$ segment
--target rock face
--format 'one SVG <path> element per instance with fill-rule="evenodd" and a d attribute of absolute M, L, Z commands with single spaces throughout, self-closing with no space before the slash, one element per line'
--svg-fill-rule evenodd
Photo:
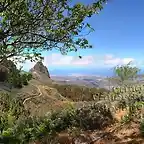
<path fill-rule="evenodd" d="M 2 65 L 6 67 L 7 69 L 8 67 L 9 72 L 11 72 L 16 69 L 17 69 L 17 68 L 13 61 L 5 59 L 1 64 Z"/>
<path fill-rule="evenodd" d="M 46 66 L 44 66 L 42 62 L 37 62 L 33 68 L 33 70 L 40 72 L 44 74 L 48 75 L 49 79 L 50 77 L 48 70 Z"/>
<path fill-rule="evenodd" d="M 6 60 L 3 60 L 0 64 L 0 82 L 2 82 L 6 81 L 8 77 L 8 73 L 12 71 L 14 69 L 16 69 L 16 65 L 10 60 L 4 59 Z"/>
<path fill-rule="evenodd" d="M 8 74 L 8 68 L 7 68 L 4 66 L 0 64 L 0 82 L 3 82 L 7 80 Z"/>
<path fill-rule="evenodd" d="M 48 70 L 46 66 L 44 66 L 42 62 L 37 62 L 31 70 L 30 68 L 30 72 L 32 73 L 34 79 L 42 80 L 43 75 L 45 78 L 50 78 L 50 75 Z"/>
<path fill-rule="evenodd" d="M 9 83 L 7 81 L 9 73 L 14 69 L 16 69 L 16 65 L 10 60 L 5 59 L 5 60 L 0 63 L 0 91 L 6 90 L 4 91 L 11 91 L 12 85 Z"/>

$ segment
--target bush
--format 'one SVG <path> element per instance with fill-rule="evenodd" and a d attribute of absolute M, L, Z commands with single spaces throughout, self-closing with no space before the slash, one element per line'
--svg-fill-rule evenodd
<path fill-rule="evenodd" d="M 15 98 L 10 95 L 6 93 L 0 93 L 0 132 L 1 130 L 0 137 L 0 143 L 15 144 L 19 143 L 19 141 L 17 141 L 17 137 L 15 137 L 15 132 L 14 130 L 16 126 L 17 126 L 19 121 L 24 121 L 24 119 L 25 119 L 30 116 L 30 115 L 29 111 L 25 110 L 24 106 L 22 102 L 22 99 L 18 98 Z"/>
<path fill-rule="evenodd" d="M 32 78 L 32 74 L 30 73 L 23 73 L 25 74 L 21 74 L 22 84 L 24 85 L 28 85 L 28 80 L 29 82 Z"/>
<path fill-rule="evenodd" d="M 19 70 L 15 69 L 14 70 L 10 72 L 8 76 L 8 81 L 7 79 L 8 83 L 9 83 L 14 87 L 18 88 L 22 88 L 23 83 L 22 82 L 22 78 Z"/>
<path fill-rule="evenodd" d="M 76 109 L 76 108 L 70 105 L 65 108 L 65 109 L 49 113 L 44 117 L 34 117 L 30 116 L 29 112 L 24 108 L 22 101 L 20 98 L 14 98 L 7 94 L 1 94 L 0 100 L 1 104 L 1 120 L 0 127 L 1 131 L 0 138 L 0 143 L 15 144 L 21 144 L 36 140 L 41 140 L 45 137 L 47 137 L 51 139 L 56 136 L 57 132 L 62 132 L 60 131 L 66 130 L 70 127 L 76 127 L 82 129 L 94 129 L 92 128 L 98 129 L 107 125 L 113 120 L 109 110 L 104 106 L 96 105 L 89 105 L 84 107 L 80 109 Z"/>
<path fill-rule="evenodd" d="M 128 80 L 132 80 L 137 77 L 138 73 L 138 72 L 141 70 L 136 67 L 132 67 L 131 64 L 132 63 L 128 63 L 127 65 L 118 66 L 114 68 L 114 73 L 115 71 L 116 76 L 118 76 L 120 84 L 121 85 L 125 83 L 126 80 L 128 83 Z"/>
<path fill-rule="evenodd" d="M 17 69 L 16 65 L 10 60 L 5 60 L 1 63 L 0 67 L 0 71 L 2 75 L 0 76 L 4 77 L 0 79 L 4 80 L 3 79 L 14 87 L 18 88 L 22 88 L 23 85 L 28 85 L 28 81 L 32 79 L 32 74 L 30 73 L 25 73 L 27 72 L 22 73 L 21 69 Z"/>
<path fill-rule="evenodd" d="M 87 105 L 81 108 L 76 110 L 76 120 L 78 125 L 83 129 L 87 129 L 92 130 L 97 129 L 101 129 L 113 122 L 113 120 L 114 120 L 111 112 L 109 108 L 107 108 L 107 106 L 103 104 L 89 104 L 91 105 Z"/>
<path fill-rule="evenodd" d="M 9 83 L 14 87 L 18 88 L 22 88 L 23 85 L 28 85 L 28 81 L 32 79 L 32 75 L 30 73 L 26 73 L 25 71 L 25 73 L 21 73 L 21 70 L 15 69 L 14 69 L 9 73 L 8 77 L 8 81 L 7 79 L 8 83 Z"/>

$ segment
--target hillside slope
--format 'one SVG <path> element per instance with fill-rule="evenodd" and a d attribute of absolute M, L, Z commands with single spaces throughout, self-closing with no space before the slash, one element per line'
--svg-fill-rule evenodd
<path fill-rule="evenodd" d="M 13 97 L 20 97 L 24 106 L 26 110 L 29 110 L 31 116 L 37 116 L 43 119 L 47 113 L 55 111 L 53 119 L 55 122 L 57 130 L 59 131 L 55 134 L 56 142 L 53 141 L 52 144 L 57 144 L 58 142 L 61 144 L 83 144 L 81 143 L 90 144 L 105 144 L 109 143 L 116 144 L 127 144 L 129 143 L 133 144 L 135 143 L 140 144 L 144 143 L 144 140 L 140 132 L 140 109 L 131 113 L 134 120 L 128 115 L 129 109 L 127 108 L 129 103 L 133 104 L 143 99 L 138 99 L 143 97 L 144 85 L 139 85 L 127 88 L 124 87 L 116 90 L 109 91 L 105 89 L 96 88 L 92 88 L 84 86 L 60 84 L 56 81 L 51 80 L 47 75 L 39 72 L 39 78 L 35 77 L 30 81 L 28 85 L 20 89 L 13 88 L 10 92 Z M 47 139 L 50 137 L 45 134 L 46 140 L 44 139 L 45 143 L 50 143 Z M 70 121 L 74 122 L 79 130 L 72 126 Z M 42 141 L 32 142 L 32 144 L 42 144 L 43 139 Z M 71 106 L 73 106 L 75 110 L 67 109 Z M 8 92 L 9 91 L 2 87 L 0 88 Z M 63 129 L 59 128 L 64 126 L 68 126 Z M 75 133 L 80 135 L 70 135 Z M 124 99 L 120 99 L 122 95 Z M 124 106 L 123 108 L 120 106 Z M 45 126 L 50 124 L 46 124 Z M 135 94 L 132 96 L 130 95 Z M 101 127 L 101 129 L 98 128 Z M 48 131 L 48 129 L 45 130 Z"/>

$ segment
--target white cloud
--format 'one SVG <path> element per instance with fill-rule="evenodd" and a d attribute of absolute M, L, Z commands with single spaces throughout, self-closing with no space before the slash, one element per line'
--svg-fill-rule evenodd
<path fill-rule="evenodd" d="M 130 62 L 135 62 L 135 59 L 133 58 L 120 58 L 116 57 L 113 55 L 105 55 L 104 60 L 104 64 L 107 65 L 115 66 L 118 65 L 124 65 L 129 63 Z"/>
<path fill-rule="evenodd" d="M 20 64 L 18 65 L 23 66 L 23 69 L 30 70 L 35 64 L 35 62 L 33 62 L 26 60 L 25 63 Z"/>
<path fill-rule="evenodd" d="M 126 64 L 130 62 L 131 61 L 135 61 L 134 59 L 129 57 L 130 58 L 123 58 L 115 57 L 115 56 L 111 54 L 107 54 L 103 56 L 93 55 L 91 55 L 83 56 L 82 59 L 79 58 L 75 56 L 70 56 L 68 55 L 64 56 L 60 54 L 54 53 L 53 54 L 46 56 L 45 55 L 44 61 L 44 65 L 49 66 L 47 67 L 51 66 L 56 67 L 60 66 L 75 67 L 111 67 L 113 66 Z M 26 61 L 25 65 L 24 63 L 24 68 L 29 69 L 33 67 L 35 63 L 34 62 Z"/>
<path fill-rule="evenodd" d="M 94 60 L 94 57 L 92 56 L 85 56 L 81 59 L 75 56 L 67 56 L 69 55 L 64 56 L 60 54 L 53 54 L 49 56 L 46 56 L 44 61 L 45 65 L 68 65 L 66 66 L 71 65 L 76 65 L 74 66 L 82 65 L 80 66 L 86 65 L 93 64 Z"/>
<path fill-rule="evenodd" d="M 45 56 L 44 60 L 44 64 L 47 65 L 69 65 L 71 61 L 73 58 L 74 57 L 68 56 L 63 56 L 60 54 L 53 53 L 52 55 L 46 56 Z"/>

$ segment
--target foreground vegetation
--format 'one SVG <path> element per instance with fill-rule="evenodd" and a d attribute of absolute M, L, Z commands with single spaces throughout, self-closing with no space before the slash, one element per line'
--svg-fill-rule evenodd
<path fill-rule="evenodd" d="M 143 93 L 144 89 L 144 85 L 135 85 L 133 86 L 128 86 L 116 88 L 109 92 L 105 95 L 105 99 L 101 99 L 100 101 L 93 101 L 93 103 L 86 103 L 82 108 L 77 108 L 71 103 L 65 107 L 61 110 L 53 111 L 49 112 L 43 117 L 32 116 L 30 112 L 26 109 L 21 98 L 15 97 L 15 98 L 10 95 L 6 93 L 1 93 L 0 98 L 1 107 L 0 112 L 0 128 L 1 132 L 0 137 L 0 143 L 20 144 L 33 142 L 38 141 L 41 143 L 53 143 L 51 144 L 57 143 L 57 137 L 59 133 L 65 131 L 74 137 L 76 137 L 84 131 L 89 130 L 101 130 L 108 126 L 112 125 L 117 124 L 121 125 L 130 123 L 135 122 L 139 125 L 139 129 L 141 133 L 141 136 L 144 136 L 144 127 L 143 110 L 144 102 L 143 104 L 144 97 Z M 119 123 L 115 117 L 115 114 L 118 109 L 126 110 L 127 112 L 121 119 Z"/>
<path fill-rule="evenodd" d="M 82 87 L 71 85 L 63 86 L 65 85 L 54 85 L 61 95 L 75 102 L 71 102 L 63 107 L 63 109 L 56 108 L 52 111 L 48 111 L 44 116 L 32 116 L 29 110 L 28 111 L 23 103 L 23 97 L 15 97 L 10 94 L 6 93 L 0 93 L 0 143 L 13 144 L 20 144 L 33 142 L 38 141 L 41 143 L 56 143 L 58 134 L 64 131 L 70 135 L 68 136 L 76 137 L 85 131 L 90 130 L 92 131 L 97 130 L 101 130 L 112 125 L 120 125 L 131 124 L 133 121 L 139 125 L 139 131 L 141 132 L 141 136 L 144 137 L 144 111 L 143 113 L 144 105 L 144 84 L 138 84 L 130 85 L 125 83 L 122 85 L 121 83 L 119 87 L 114 88 L 110 91 L 103 89 Z M 115 116 L 118 110 L 123 110 L 127 112 L 120 118 L 119 122 Z M 79 101 L 83 102 L 83 106 L 79 108 L 74 106 L 76 102 L 79 106 Z"/>
<path fill-rule="evenodd" d="M 91 129 L 100 129 L 104 127 L 113 122 L 113 118 L 109 109 L 102 105 L 88 105 L 80 109 L 77 109 L 70 105 L 63 110 L 61 111 L 55 111 L 51 113 L 49 113 L 44 117 L 32 117 L 29 112 L 25 109 L 21 99 L 17 98 L 14 98 L 7 94 L 1 94 L 0 101 L 1 99 L 1 110 L 0 114 L 1 116 L 0 125 L 1 131 L 0 142 L 3 143 L 12 143 L 16 144 L 24 143 L 28 143 L 28 142 L 40 139 L 41 140 L 45 137 L 46 137 L 50 139 L 52 136 L 56 136 L 57 132 L 60 132 L 69 128 L 70 127 L 75 127 L 80 128 L 84 130 Z"/>
<path fill-rule="evenodd" d="M 1 92 L 0 95 L 0 143 L 13 144 L 26 144 L 31 142 L 38 141 L 41 143 L 57 143 L 58 139 L 57 140 L 58 134 L 64 131 L 73 137 L 77 137 L 84 131 L 90 130 L 93 131 L 98 130 L 102 130 L 109 126 L 117 124 L 121 126 L 132 122 L 136 122 L 139 126 L 139 131 L 141 132 L 141 136 L 144 136 L 144 115 L 143 111 L 144 103 L 143 104 L 144 98 L 144 84 L 138 84 L 132 85 L 124 82 L 137 76 L 137 71 L 128 64 L 124 68 L 121 66 L 114 69 L 118 77 L 119 75 L 120 86 L 109 91 L 104 89 L 94 88 L 90 88 L 73 85 L 60 85 L 56 84 L 52 85 L 58 90 L 58 92 L 68 100 L 70 100 L 68 104 L 63 107 L 63 109 L 53 108 L 52 112 L 48 110 L 47 111 L 44 116 L 33 116 L 31 112 L 25 106 L 23 97 L 12 96 L 11 94 Z M 17 79 L 17 78 L 25 75 L 27 81 L 29 81 L 32 77 L 21 71 L 16 69 L 15 65 L 12 66 L 10 70 L 8 77 L 11 82 L 15 82 L 19 83 L 22 79 Z M 127 112 L 122 116 L 120 122 L 115 116 L 117 110 L 124 110 Z M 76 107 L 75 103 L 79 105 L 80 100 L 83 104 L 83 107 Z M 73 100 L 74 102 L 70 101 Z"/>

